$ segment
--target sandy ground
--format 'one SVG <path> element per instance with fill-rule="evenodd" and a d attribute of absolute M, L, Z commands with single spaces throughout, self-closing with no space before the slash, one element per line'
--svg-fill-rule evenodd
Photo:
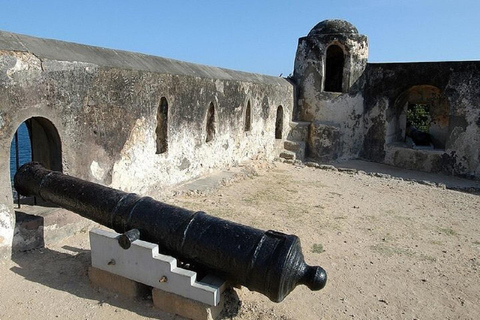
<path fill-rule="evenodd" d="M 361 173 L 332 171 L 280 163 L 272 166 L 250 170 L 251 174 L 205 194 L 182 194 L 169 198 L 168 202 L 263 229 L 271 229 L 299 235 L 307 264 L 323 266 L 327 270 L 329 279 L 325 289 L 313 293 L 305 287 L 298 287 L 280 304 L 273 303 L 260 294 L 252 292 L 245 288 L 234 290 L 223 319 L 477 319 L 480 314 L 480 198 L 478 194 L 449 190 L 437 185 L 427 185 L 388 176 L 378 177 Z M 153 309 L 151 300 L 130 300 L 109 292 L 93 289 L 89 283 L 87 273 L 90 257 L 87 232 L 77 234 L 57 245 L 16 255 L 12 260 L 0 262 L 0 319 L 141 319 L 145 318 L 182 319 Z"/>

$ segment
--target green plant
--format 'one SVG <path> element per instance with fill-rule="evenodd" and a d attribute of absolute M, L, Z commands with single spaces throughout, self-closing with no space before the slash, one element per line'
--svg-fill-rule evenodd
<path fill-rule="evenodd" d="M 431 121 L 430 112 L 430 108 L 428 104 L 409 104 L 407 110 L 407 123 L 409 123 L 416 128 L 421 131 L 428 133 L 430 127 Z"/>

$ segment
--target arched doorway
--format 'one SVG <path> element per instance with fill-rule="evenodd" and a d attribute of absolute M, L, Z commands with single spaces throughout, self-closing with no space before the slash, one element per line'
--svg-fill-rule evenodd
<path fill-rule="evenodd" d="M 343 50 L 340 46 L 336 45 L 332 45 L 327 48 L 325 63 L 325 70 L 324 91 L 335 92 L 342 92 L 343 79 L 343 75 L 345 59 Z"/>
<path fill-rule="evenodd" d="M 280 104 L 280 106 L 278 106 L 276 114 L 275 129 L 275 139 L 282 139 L 283 131 L 283 108 Z"/>
<path fill-rule="evenodd" d="M 23 122 L 18 128 L 12 140 L 10 154 L 10 167 L 11 181 L 14 174 L 20 165 L 30 161 L 40 162 L 44 166 L 49 169 L 57 171 L 62 171 L 62 155 L 60 138 L 57 130 L 51 121 L 42 117 L 33 117 Z"/>
<path fill-rule="evenodd" d="M 49 169 L 57 171 L 62 171 L 62 154 L 61 141 L 57 130 L 51 121 L 42 117 L 32 117 L 24 122 L 19 126 L 11 144 L 10 157 L 11 162 L 10 173 L 15 173 L 18 166 L 29 161 L 35 161 L 39 162 Z M 45 236 L 44 232 L 46 228 L 44 218 L 52 212 L 50 209 L 53 205 L 40 198 L 32 197 L 20 198 L 12 186 L 14 196 L 14 200 L 17 204 L 15 211 L 15 224 L 12 242 L 12 252 L 28 250 L 45 246 Z"/>

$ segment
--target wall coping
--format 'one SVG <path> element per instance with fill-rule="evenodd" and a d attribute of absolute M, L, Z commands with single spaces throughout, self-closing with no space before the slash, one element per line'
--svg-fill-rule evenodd
<path fill-rule="evenodd" d="M 153 72 L 157 73 L 179 75 L 185 75 L 206 78 L 224 80 L 231 80 L 278 85 L 291 85 L 287 80 L 281 77 L 277 77 L 233 70 L 209 66 L 186 62 L 139 53 L 113 49 L 91 46 L 56 40 L 40 38 L 2 31 L 0 31 L 0 50 L 8 51 L 27 52 L 33 54 L 38 58 L 42 60 L 51 60 L 89 63 L 100 66 Z"/>

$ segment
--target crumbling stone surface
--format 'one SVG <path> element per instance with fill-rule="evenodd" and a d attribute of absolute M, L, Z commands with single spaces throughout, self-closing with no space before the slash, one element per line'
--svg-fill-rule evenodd
<path fill-rule="evenodd" d="M 91 181 L 97 182 L 127 191 L 149 195 L 162 188 L 206 174 L 216 169 L 224 169 L 252 158 L 272 160 L 278 155 L 275 145 L 275 129 L 278 106 L 282 106 L 283 116 L 281 138 L 286 138 L 293 105 L 293 85 L 285 79 L 198 65 L 135 53 L 112 50 L 0 32 L 0 163 L 9 163 L 11 141 L 17 128 L 26 120 L 32 134 L 34 158 L 52 168 Z M 11 245 L 14 226 L 13 203 L 8 165 L 0 167 L 0 229 L 0 247 Z M 168 151 L 161 153 L 157 152 L 158 112 L 163 97 L 168 103 L 168 128 L 159 130 L 167 135 Z M 213 104 L 213 116 L 207 117 L 208 109 Z M 250 105 L 250 115 L 246 115 L 247 105 Z"/>
<path fill-rule="evenodd" d="M 311 121 L 315 119 L 326 121 L 330 121 L 329 117 L 320 118 L 318 114 L 322 113 L 322 109 L 327 108 L 330 100 L 334 100 L 341 92 L 345 93 L 350 91 L 352 87 L 362 75 L 367 63 L 368 51 L 368 46 L 367 37 L 358 33 L 355 27 L 346 21 L 340 20 L 327 20 L 321 22 L 314 27 L 307 36 L 299 39 L 295 61 L 293 77 L 297 86 L 298 112 L 298 120 L 305 121 Z M 328 92 L 325 90 L 326 78 L 326 57 L 328 48 L 332 46 L 338 46 L 343 52 L 344 58 L 341 89 L 339 93 L 335 92 Z"/>
<path fill-rule="evenodd" d="M 476 61 L 417 63 L 367 63 L 368 49 L 367 39 L 350 23 L 340 20 L 325 20 L 316 25 L 306 37 L 300 38 L 296 55 L 293 80 L 297 85 L 297 109 L 293 115 L 301 121 L 318 122 L 337 128 L 338 134 L 333 136 L 321 130 L 310 130 L 306 156 L 316 159 L 349 159 L 360 158 L 401 167 L 431 172 L 442 172 L 455 175 L 480 179 L 480 63 Z M 406 128 L 406 110 L 409 104 L 429 104 L 431 120 L 429 132 L 434 150 L 413 150 L 405 144 Z M 328 49 L 332 46 L 337 46 L 343 51 L 344 59 L 341 90 L 329 93 L 325 88 L 329 57 Z M 329 146 L 337 146 L 334 152 L 323 148 L 327 140 Z"/>
<path fill-rule="evenodd" d="M 480 177 L 480 127 L 477 123 L 480 112 L 480 62 L 466 62 L 370 64 L 366 67 L 365 76 L 367 80 L 364 93 L 366 114 L 387 115 L 378 117 L 373 121 L 365 121 L 367 132 L 363 150 L 361 154 L 364 158 L 397 166 L 431 172 L 442 172 L 454 175 Z M 385 138 L 381 140 L 382 135 L 386 138 L 388 127 L 392 117 L 398 117 L 398 107 L 399 101 L 408 89 L 416 87 L 419 83 L 431 87 L 436 88 L 447 105 L 447 119 L 437 118 L 433 124 L 445 121 L 445 145 L 444 149 L 437 149 L 430 151 L 414 152 L 405 147 L 401 148 L 393 148 L 389 146 Z M 376 139 L 369 139 L 368 132 L 375 132 Z M 445 108 L 441 105 L 436 105 L 438 115 L 438 108 Z M 411 161 L 406 160 L 411 157 Z"/>
<path fill-rule="evenodd" d="M 333 126 L 325 125 L 318 121 L 313 121 L 310 127 L 309 144 L 310 157 L 318 160 L 321 162 L 328 162 L 337 159 L 339 155 L 341 138 L 340 140 L 340 132 L 339 128 Z"/>

